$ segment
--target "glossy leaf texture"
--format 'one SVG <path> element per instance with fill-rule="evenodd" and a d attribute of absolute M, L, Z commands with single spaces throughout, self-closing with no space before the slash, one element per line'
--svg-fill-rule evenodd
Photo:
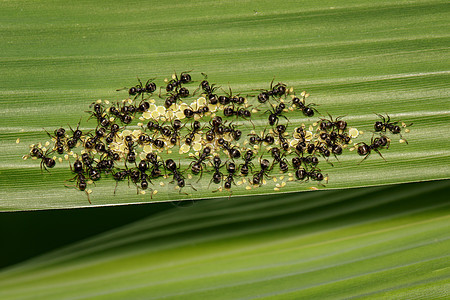
<path fill-rule="evenodd" d="M 448 25 L 448 4 L 444 1 L 387 1 L 301 2 L 272 1 L 265 3 L 212 2 L 208 1 L 159 3 L 147 4 L 121 1 L 108 3 L 108 10 L 101 4 L 14 1 L 1 3 L 2 24 L 0 70 L 2 74 L 0 90 L 0 207 L 2 211 L 66 208 L 90 206 L 84 193 L 74 188 L 65 188 L 66 180 L 73 177 L 66 162 L 59 164 L 49 173 L 40 174 L 39 161 L 22 160 L 22 156 L 30 151 L 27 145 L 48 140 L 43 128 L 49 131 L 68 124 L 75 126 L 82 116 L 82 128 L 86 130 L 95 128 L 95 122 L 85 122 L 89 115 L 84 112 L 97 99 L 119 100 L 126 97 L 126 91 L 116 92 L 119 88 L 136 84 L 136 76 L 145 79 L 156 77 L 159 85 L 174 72 L 191 70 L 197 85 L 202 78 L 200 73 L 204 71 L 212 82 L 242 93 L 268 88 L 272 79 L 294 87 L 298 93 L 305 90 L 311 94 L 310 99 L 323 115 L 344 116 L 349 125 L 365 132 L 355 142 L 370 142 L 376 113 L 388 113 L 392 118 L 414 124 L 406 135 L 409 145 L 398 143 L 399 138 L 393 135 L 390 148 L 383 152 L 386 162 L 374 153 L 363 164 L 356 151 L 344 153 L 338 160 L 330 159 L 334 167 L 323 162 L 323 170 L 330 178 L 324 188 L 314 183 L 289 182 L 279 191 L 274 190 L 283 179 L 271 180 L 259 188 L 246 189 L 244 185 L 232 187 L 233 196 L 304 191 L 312 188 L 335 189 L 449 178 L 448 121 L 450 111 L 449 102 Z M 92 205 L 111 205 L 173 200 L 229 197 L 229 192 L 212 193 L 218 186 L 209 185 L 211 173 L 206 173 L 201 181 L 191 180 L 197 191 L 185 189 L 186 195 L 175 190 L 170 178 L 165 180 L 163 188 L 156 182 L 157 196 L 137 195 L 134 187 L 121 182 L 114 195 L 115 182 L 109 177 L 98 182 L 91 195 Z M 299 114 L 289 118 L 291 127 L 315 123 L 317 118 L 308 119 Z M 261 114 L 253 120 L 259 131 L 264 130 L 267 116 Z M 179 159 L 186 168 L 191 160 Z"/>
<path fill-rule="evenodd" d="M 199 201 L 188 207 L 178 207 L 49 253 L 0 272 L 0 298 L 5 299 L 121 299 L 125 298 L 168 299 L 232 299 L 253 298 L 276 299 L 384 299 L 447 298 L 450 273 L 448 266 L 449 228 L 449 203 L 446 197 L 449 187 L 448 181 L 442 181 L 329 191 L 285 194 L 276 198 L 272 196 L 234 197 L 230 200 Z"/>

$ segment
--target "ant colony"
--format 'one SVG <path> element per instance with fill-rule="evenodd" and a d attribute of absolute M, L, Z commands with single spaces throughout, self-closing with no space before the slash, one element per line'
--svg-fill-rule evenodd
<path fill-rule="evenodd" d="M 89 119 L 96 119 L 96 127 L 89 130 L 80 129 L 80 122 L 73 128 L 69 125 L 69 131 L 62 128 L 47 133 L 53 143 L 38 143 L 30 146 L 30 152 L 22 158 L 40 159 L 40 169 L 48 172 L 59 162 L 68 161 L 73 178 L 67 180 L 65 185 L 83 191 L 91 204 L 91 186 L 106 176 L 116 181 L 110 192 L 115 194 L 121 181 L 134 185 L 138 194 L 149 194 L 152 199 L 158 192 L 158 188 L 166 187 L 187 195 L 199 188 L 231 194 L 234 189 L 244 188 L 248 190 L 268 185 L 268 179 L 277 182 L 272 190 L 279 191 L 287 185 L 309 182 L 322 187 L 328 182 L 328 176 L 319 165 L 323 159 L 328 166 L 334 166 L 329 160 L 331 156 L 337 159 L 345 150 L 354 151 L 362 157 L 361 164 L 373 151 L 384 159 L 382 152 L 389 148 L 392 136 L 399 136 L 401 143 L 409 143 L 402 135 L 409 132 L 408 125 L 399 121 L 392 121 L 389 115 L 375 114 L 379 119 L 374 123 L 371 141 L 355 143 L 351 140 L 363 133 L 355 128 L 350 128 L 342 115 L 334 118 L 330 115 L 324 116 L 319 113 L 316 104 L 307 102 L 309 94 L 303 91 L 297 96 L 294 89 L 281 82 L 276 84 L 271 82 L 269 88 L 246 94 L 233 93 L 230 87 L 227 92 L 209 81 L 205 73 L 199 84 L 192 80 L 190 72 L 183 72 L 179 75 L 175 74 L 158 89 L 153 79 L 142 82 L 138 78 L 138 84 L 129 88 L 118 89 L 128 91 L 128 98 L 121 101 L 98 100 L 92 103 L 88 111 Z M 309 121 L 314 115 L 321 115 L 309 125 L 302 123 L 293 124 L 295 118 Z M 188 85 L 198 86 L 191 93 Z M 309 189 L 318 189 L 313 185 Z"/>

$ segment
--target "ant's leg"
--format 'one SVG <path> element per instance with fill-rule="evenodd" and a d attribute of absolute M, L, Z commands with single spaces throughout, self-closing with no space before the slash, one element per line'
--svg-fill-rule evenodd
<path fill-rule="evenodd" d="M 370 152 L 357 164 L 360 165 L 366 158 L 367 160 L 367 158 L 370 154 Z"/>
<path fill-rule="evenodd" d="M 374 149 L 374 151 L 376 151 L 380 156 L 381 157 L 382 157 L 385 162 L 386 160 L 382 155 L 381 153 L 378 149 Z"/>
<path fill-rule="evenodd" d="M 117 179 L 114 191 L 114 196 L 116 194 L 116 190 L 118 185 L 118 181 Z"/>
<path fill-rule="evenodd" d="M 89 202 L 91 205 L 92 203 L 90 199 L 90 196 L 88 192 L 89 191 L 85 191 L 86 194 Z"/>

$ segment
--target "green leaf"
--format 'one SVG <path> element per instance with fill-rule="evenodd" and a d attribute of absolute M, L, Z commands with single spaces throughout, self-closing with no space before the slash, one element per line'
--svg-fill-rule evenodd
<path fill-rule="evenodd" d="M 0 273 L 0 299 L 66 299 L 71 298 L 122 299 L 126 298 L 213 299 L 267 298 L 282 299 L 336 299 L 361 298 L 380 299 L 447 298 L 450 273 L 448 266 L 449 228 L 449 203 L 446 196 L 450 186 L 448 181 L 442 181 L 344 190 L 286 194 L 276 198 L 272 196 L 238 197 L 227 200 L 200 201 L 189 207 L 172 209 L 28 261 Z"/>
<path fill-rule="evenodd" d="M 115 92 L 117 88 L 136 84 L 135 75 L 144 78 L 157 77 L 159 84 L 175 70 L 179 72 L 192 69 L 198 85 L 201 71 L 207 73 L 211 81 L 243 93 L 251 93 L 253 89 L 267 88 L 273 78 L 294 87 L 298 93 L 306 89 L 311 95 L 309 101 L 316 103 L 322 114 L 345 115 L 350 125 L 366 133 L 354 140 L 370 142 L 373 123 L 377 118 L 374 113 L 388 113 L 395 119 L 414 123 L 406 137 L 410 145 L 398 144 L 398 137 L 392 136 L 391 147 L 382 153 L 387 163 L 374 153 L 360 165 L 361 158 L 353 151 L 331 160 L 334 167 L 323 162 L 322 171 L 330 177 L 325 189 L 335 189 L 450 178 L 448 141 L 449 123 L 449 65 L 445 58 L 448 53 L 448 4 L 444 1 L 371 1 L 328 3 L 311 1 L 302 4 L 279 1 L 264 3 L 204 2 L 159 4 L 109 3 L 106 10 L 104 5 L 79 3 L 27 2 L 14 1 L 1 3 L 2 24 L 0 70 L 2 77 L 0 92 L 0 207 L 1 211 L 81 207 L 90 206 L 84 193 L 74 188 L 65 188 L 66 181 L 72 177 L 67 161 L 42 175 L 37 161 L 23 161 L 21 157 L 29 151 L 28 145 L 49 140 L 42 128 L 51 131 L 61 126 L 75 125 L 83 115 L 82 128 L 86 130 L 96 127 L 94 121 L 86 122 L 88 105 L 98 99 L 121 100 L 127 92 Z M 211 193 L 218 187 L 209 184 L 209 172 L 198 184 L 195 178 L 191 180 L 197 191 L 186 188 L 187 196 L 174 190 L 174 183 L 161 187 L 155 182 L 156 196 L 137 195 L 134 187 L 122 182 L 114 195 L 115 181 L 111 178 L 103 178 L 92 190 L 92 205 L 110 205 L 188 199 L 228 197 L 228 192 Z M 271 181 L 262 187 L 246 190 L 247 184 L 232 187 L 233 195 L 256 195 L 307 190 L 321 187 L 314 183 L 287 182 L 286 186 L 278 192 L 273 191 L 277 183 Z M 309 124 L 318 119 L 306 119 L 301 113 L 289 115 L 291 130 L 302 123 Z M 264 128 L 266 116 L 261 115 L 254 120 L 258 131 Z M 191 160 L 182 159 L 185 168 Z"/>

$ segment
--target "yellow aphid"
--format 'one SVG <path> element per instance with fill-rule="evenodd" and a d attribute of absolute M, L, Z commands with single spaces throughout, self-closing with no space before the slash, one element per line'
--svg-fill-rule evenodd
<path fill-rule="evenodd" d="M 20 138 L 18 138 L 17 137 L 16 144 L 19 144 L 20 142 Z"/>
<path fill-rule="evenodd" d="M 277 182 L 277 178 L 275 176 L 273 179 L 274 182 Z"/>
<path fill-rule="evenodd" d="M 405 129 L 405 131 L 404 129 L 405 133 L 409 133 L 410 131 L 410 129 Z"/>
<path fill-rule="evenodd" d="M 182 111 L 177 111 L 175 114 L 176 118 L 181 120 L 185 118 L 184 112 Z"/>
<path fill-rule="evenodd" d="M 151 118 L 157 119 L 158 117 L 159 119 L 160 113 L 160 112 L 156 110 L 151 113 Z"/>
<path fill-rule="evenodd" d="M 279 179 L 282 180 L 286 177 L 284 176 L 280 176 Z"/>
<path fill-rule="evenodd" d="M 281 187 L 285 187 L 286 186 L 286 182 L 282 182 L 281 185 Z"/>
<path fill-rule="evenodd" d="M 209 104 L 208 103 L 208 107 L 211 112 L 215 112 L 217 109 L 217 105 Z"/>
<path fill-rule="evenodd" d="M 175 190 L 179 190 L 181 188 L 179 186 L 175 186 Z"/>
<path fill-rule="evenodd" d="M 131 99 L 127 99 L 128 103 L 131 104 L 133 103 L 133 100 Z"/>
<path fill-rule="evenodd" d="M 276 188 L 275 186 L 274 191 L 279 191 L 280 190 L 277 186 Z"/>
<path fill-rule="evenodd" d="M 403 139 L 401 139 L 400 138 L 399 143 L 405 143 L 405 140 Z"/>
<path fill-rule="evenodd" d="M 166 118 L 168 119 L 172 119 L 174 115 L 174 112 L 171 110 L 166 110 L 165 115 Z"/>
<path fill-rule="evenodd" d="M 168 154 L 172 154 L 172 150 L 168 150 L 167 152 Z"/>
<path fill-rule="evenodd" d="M 355 149 L 355 147 L 351 147 L 350 149 L 349 147 L 349 151 L 354 151 Z"/>
<path fill-rule="evenodd" d="M 315 121 L 313 124 L 314 127 L 318 125 L 317 121 L 316 123 Z"/>
<path fill-rule="evenodd" d="M 250 186 L 246 186 L 246 190 L 251 190 L 253 188 Z"/>
<path fill-rule="evenodd" d="M 201 150 L 202 146 L 200 143 L 193 143 L 193 147 L 192 145 L 193 150 L 198 152 L 199 151 Z"/>
<path fill-rule="evenodd" d="M 280 184 L 278 183 L 274 186 L 279 187 L 280 187 Z"/>
<path fill-rule="evenodd" d="M 103 102 L 101 101 L 103 100 L 100 99 L 96 100 L 97 105 L 98 104 L 101 104 Z"/>
<path fill-rule="evenodd" d="M 314 129 L 314 128 L 311 124 L 309 127 L 309 131 L 313 131 Z"/>
<path fill-rule="evenodd" d="M 54 161 L 55 160 L 58 158 L 55 156 L 52 157 Z"/>
<path fill-rule="evenodd" d="M 365 133 L 363 131 L 359 131 L 359 134 L 362 135 Z"/>
<path fill-rule="evenodd" d="M 246 183 L 247 181 L 244 177 L 242 180 L 243 183 Z"/>
<path fill-rule="evenodd" d="M 159 106 L 158 105 L 157 110 L 160 114 L 160 115 L 164 115 L 166 111 L 166 108 L 163 106 Z"/>
<path fill-rule="evenodd" d="M 58 158 L 58 160 L 61 164 L 63 161 L 63 159 L 62 158 Z"/>
<path fill-rule="evenodd" d="M 180 146 L 179 150 L 179 154 L 183 154 L 188 152 L 190 150 L 190 146 L 186 144 L 182 144 L 184 145 Z"/>
<path fill-rule="evenodd" d="M 318 188 L 316 187 L 311 187 L 308 189 L 313 190 L 318 190 Z"/>
<path fill-rule="evenodd" d="M 109 121 L 112 122 L 116 121 L 115 120 L 115 118 L 114 117 L 110 117 Z"/>
<path fill-rule="evenodd" d="M 154 99 L 150 99 L 149 102 L 149 103 L 154 104 L 155 102 L 155 100 Z"/>
<path fill-rule="evenodd" d="M 69 155 L 67 154 L 65 154 L 64 157 L 65 160 L 68 160 L 69 159 Z"/>
<path fill-rule="evenodd" d="M 132 135 L 134 138 L 138 138 L 142 133 L 142 131 L 138 129 L 139 130 L 133 130 Z"/>
<path fill-rule="evenodd" d="M 138 125 L 136 126 L 138 126 L 142 127 L 144 124 L 140 122 L 136 124 Z"/>
<path fill-rule="evenodd" d="M 141 190 L 140 193 L 140 194 L 145 195 L 146 193 L 146 191 L 145 190 Z"/>
<path fill-rule="evenodd" d="M 163 182 L 161 182 L 159 183 L 161 187 L 164 187 L 165 185 L 165 183 Z"/>
<path fill-rule="evenodd" d="M 294 88 L 292 86 L 289 90 L 290 93 L 293 93 L 294 92 Z"/>
<path fill-rule="evenodd" d="M 267 183 L 265 179 L 263 179 L 262 183 L 265 185 Z"/>
<path fill-rule="evenodd" d="M 105 104 L 110 104 L 110 101 L 108 100 L 104 100 Z"/>
<path fill-rule="evenodd" d="M 32 160 L 37 160 L 37 157 L 32 157 Z"/>
<path fill-rule="evenodd" d="M 139 155 L 139 156 L 141 160 L 145 160 L 146 158 L 146 154 L 143 152 L 142 151 Z"/>
<path fill-rule="evenodd" d="M 146 153 L 148 153 L 152 152 L 153 148 L 151 145 L 146 145 L 143 147 L 143 151 Z"/>
<path fill-rule="evenodd" d="M 189 173 L 187 177 L 189 178 L 187 179 L 192 179 L 192 175 L 190 174 Z"/>
<path fill-rule="evenodd" d="M 51 142 L 47 141 L 46 140 L 45 147 L 47 147 L 51 144 L 49 143 Z"/>
<path fill-rule="evenodd" d="M 252 110 L 252 114 L 253 112 L 254 114 L 258 112 L 259 111 L 255 108 L 253 108 Z"/>
<path fill-rule="evenodd" d="M 89 188 L 87 191 L 88 194 L 91 194 L 92 192 L 91 188 L 90 190 Z"/>
<path fill-rule="evenodd" d="M 153 195 L 156 195 L 158 192 L 158 190 L 153 190 Z"/>
<path fill-rule="evenodd" d="M 72 154 L 73 158 L 76 158 L 77 160 L 78 156 L 77 154 L 73 154 L 73 156 Z M 84 152 L 80 153 L 83 154 L 83 153 Z"/>
<path fill-rule="evenodd" d="M 288 181 L 294 181 L 294 178 L 293 177 L 289 177 Z"/>
<path fill-rule="evenodd" d="M 313 135 L 314 134 L 310 131 L 306 131 L 305 138 L 306 141 L 308 141 L 312 139 Z"/>
<path fill-rule="evenodd" d="M 23 155 L 22 158 L 23 160 L 27 160 L 29 156 L 27 155 Z"/>
<path fill-rule="evenodd" d="M 240 184 L 241 186 L 243 182 L 241 180 L 237 182 L 236 185 L 240 186 Z"/>
<path fill-rule="evenodd" d="M 349 135 L 353 138 L 355 138 L 359 136 L 359 133 L 358 129 L 354 128 L 350 128 L 349 131 Z"/>

